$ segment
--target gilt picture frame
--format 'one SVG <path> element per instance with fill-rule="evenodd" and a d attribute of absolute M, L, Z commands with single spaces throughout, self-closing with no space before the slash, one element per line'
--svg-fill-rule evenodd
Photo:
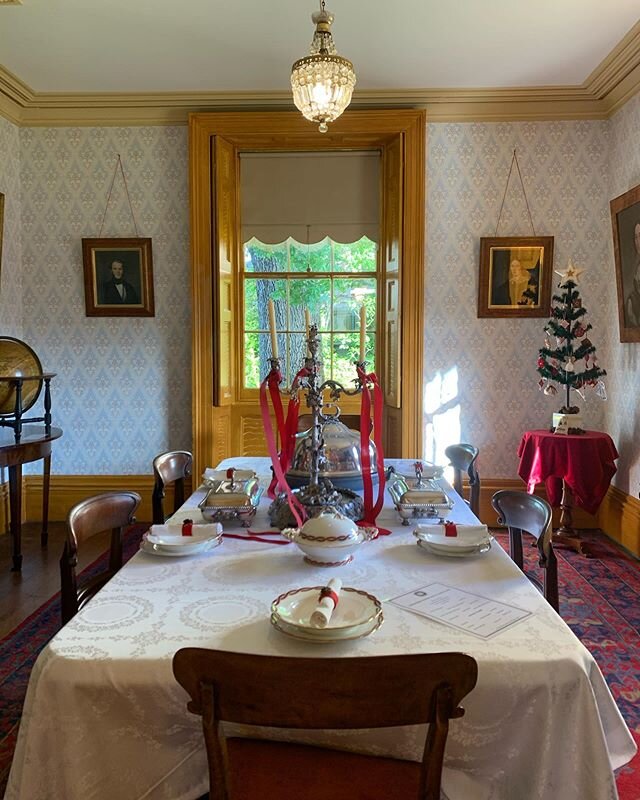
<path fill-rule="evenodd" d="M 640 184 L 610 201 L 617 292 L 620 342 L 625 343 L 640 342 Z"/>
<path fill-rule="evenodd" d="M 86 316 L 97 317 L 150 317 L 155 316 L 151 238 L 113 238 L 97 239 L 83 238 L 82 242 L 85 292 Z"/>
<path fill-rule="evenodd" d="M 554 238 L 549 236 L 539 237 L 482 237 L 480 244 L 478 310 L 477 317 L 482 318 L 510 318 L 547 317 L 550 312 Z"/>

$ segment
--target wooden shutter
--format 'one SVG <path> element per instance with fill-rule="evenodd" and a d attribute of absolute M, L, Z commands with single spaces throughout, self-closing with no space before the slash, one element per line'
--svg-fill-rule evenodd
<path fill-rule="evenodd" d="M 402 137 L 398 136 L 384 148 L 383 164 L 384 176 L 383 219 L 383 235 L 381 249 L 384 293 L 382 313 L 384 350 L 382 364 L 383 385 L 385 408 L 385 454 L 391 457 L 399 456 L 402 450 L 401 379 L 401 273 L 403 196 L 402 191 Z"/>
<path fill-rule="evenodd" d="M 233 268 L 236 256 L 237 208 L 236 199 L 237 193 L 236 154 L 234 146 L 217 135 L 214 145 L 214 182 L 215 190 L 214 213 L 216 234 L 214 240 L 214 405 L 221 406 L 230 405 L 233 401 L 233 380 L 235 360 L 234 331 L 234 276 L 238 272 Z"/>

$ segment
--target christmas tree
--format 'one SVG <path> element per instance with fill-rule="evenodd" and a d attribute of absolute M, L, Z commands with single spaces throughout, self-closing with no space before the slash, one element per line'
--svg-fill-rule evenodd
<path fill-rule="evenodd" d="M 586 335 L 592 328 L 590 323 L 585 324 L 584 318 L 586 314 L 577 285 L 582 269 L 577 269 L 570 261 L 567 269 L 557 273 L 562 277 L 558 287 L 561 293 L 553 295 L 552 316 L 545 327 L 545 346 L 539 350 L 537 370 L 540 375 L 539 385 L 546 395 L 557 395 L 556 383 L 565 386 L 566 392 L 565 406 L 559 410 L 562 414 L 574 414 L 579 412 L 579 408 L 571 406 L 570 393 L 572 389 L 577 390 L 584 399 L 583 391 L 587 387 L 595 387 L 597 395 L 606 400 L 606 394 L 602 378 L 607 372 L 598 366 L 595 347 Z M 556 347 L 552 347 L 552 336 L 555 340 Z"/>

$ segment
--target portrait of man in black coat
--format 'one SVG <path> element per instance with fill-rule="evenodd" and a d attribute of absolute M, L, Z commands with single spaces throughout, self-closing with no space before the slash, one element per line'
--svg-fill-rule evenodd
<path fill-rule="evenodd" d="M 100 284 L 98 292 L 98 303 L 102 305 L 115 305 L 120 304 L 135 305 L 140 303 L 139 294 L 130 281 L 125 280 L 125 268 L 123 262 L 119 260 L 113 260 L 110 267 L 110 278 Z"/>

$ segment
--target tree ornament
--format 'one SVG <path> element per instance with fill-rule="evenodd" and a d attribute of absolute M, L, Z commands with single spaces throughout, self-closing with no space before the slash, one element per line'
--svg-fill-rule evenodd
<path fill-rule="evenodd" d="M 581 308 L 582 306 L 582 299 L 578 297 L 579 298 L 574 298 L 572 301 L 572 307 L 575 308 Z"/>
<path fill-rule="evenodd" d="M 602 380 L 598 380 L 595 390 L 596 395 L 603 400 L 607 400 L 607 394 L 605 385 Z"/>
<path fill-rule="evenodd" d="M 564 368 L 566 372 L 568 372 L 573 373 L 575 369 L 574 364 L 572 360 L 570 360 L 565 363 Z"/>
<path fill-rule="evenodd" d="M 583 268 L 574 267 L 570 258 L 567 268 L 564 270 L 555 270 L 556 274 L 560 275 L 561 281 L 559 285 L 561 287 L 570 281 L 576 285 L 578 285 L 580 276 L 584 270 Z"/>
<path fill-rule="evenodd" d="M 582 346 L 590 348 L 592 345 L 591 341 L 587 338 L 585 338 L 582 343 Z M 589 355 L 588 353 L 587 356 Z"/>
<path fill-rule="evenodd" d="M 557 395 L 557 389 L 553 384 L 549 384 L 544 388 L 543 392 L 544 394 L 549 396 L 553 396 Z"/>
<path fill-rule="evenodd" d="M 574 331 L 574 335 L 579 338 L 581 338 L 586 333 L 586 329 L 580 324 L 578 325 L 577 325 Z"/>
<path fill-rule="evenodd" d="M 544 367 L 545 361 L 543 357 L 541 355 L 538 359 L 537 364 L 538 367 Z"/>

